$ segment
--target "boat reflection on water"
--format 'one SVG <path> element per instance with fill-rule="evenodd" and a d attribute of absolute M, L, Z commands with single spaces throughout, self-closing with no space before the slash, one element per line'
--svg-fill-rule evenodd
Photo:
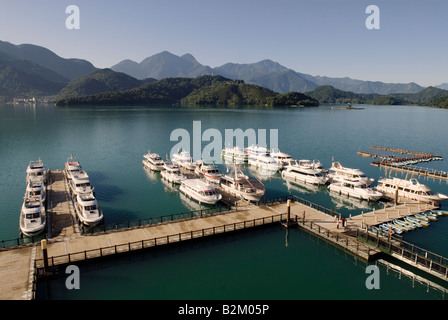
<path fill-rule="evenodd" d="M 362 209 L 371 211 L 371 210 L 380 208 L 379 204 L 375 202 L 371 202 L 364 200 L 360 200 L 356 198 L 350 197 L 345 196 L 330 192 L 329 195 L 330 193 L 331 200 L 338 210 L 339 209 L 344 209 L 355 210 Z"/>
<path fill-rule="evenodd" d="M 256 178 L 263 181 L 269 180 L 273 178 L 277 178 L 280 177 L 280 173 L 278 173 L 278 170 L 272 170 L 264 168 L 257 168 L 253 166 L 249 166 L 248 171 L 249 169 L 250 174 L 254 176 Z"/>
<path fill-rule="evenodd" d="M 308 184 L 304 183 L 300 181 L 296 181 L 295 182 L 293 178 L 284 178 L 282 179 L 286 182 L 283 184 L 287 187 L 288 191 L 294 190 L 305 194 L 316 194 L 322 192 L 326 192 L 326 187 L 322 185 Z"/>

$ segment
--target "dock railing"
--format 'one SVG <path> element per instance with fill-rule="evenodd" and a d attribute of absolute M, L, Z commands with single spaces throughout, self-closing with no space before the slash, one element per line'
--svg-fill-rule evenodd
<path fill-rule="evenodd" d="M 105 257 L 122 253 L 126 253 L 169 244 L 178 243 L 183 241 L 201 238 L 252 228 L 286 220 L 287 214 L 279 214 L 271 216 L 218 226 L 203 229 L 180 233 L 138 241 L 125 243 L 123 244 L 82 251 L 83 252 L 70 253 L 63 255 L 48 257 L 47 263 L 49 267 L 68 264 L 80 261 Z M 44 268 L 44 259 L 36 259 L 34 262 L 35 269 L 39 269 Z"/>
<path fill-rule="evenodd" d="M 361 239 L 381 249 L 392 256 L 409 263 L 447 280 L 448 280 L 448 259 L 440 255 L 414 245 L 394 236 L 390 237 L 386 237 L 382 236 L 378 233 L 369 232 L 357 229 L 357 238 Z"/>

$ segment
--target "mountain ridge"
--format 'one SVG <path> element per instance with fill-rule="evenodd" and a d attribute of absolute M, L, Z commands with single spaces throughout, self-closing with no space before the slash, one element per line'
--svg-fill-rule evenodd
<path fill-rule="evenodd" d="M 227 78 L 235 80 L 243 80 L 248 83 L 259 85 L 281 93 L 286 93 L 291 91 L 306 92 L 316 88 L 322 85 L 330 85 L 341 90 L 367 94 L 375 93 L 379 94 L 402 93 L 415 93 L 420 91 L 425 88 L 413 82 L 407 83 L 387 83 L 379 81 L 369 81 L 353 79 L 348 77 L 338 78 L 333 78 L 325 76 L 314 76 L 298 72 L 269 59 L 265 59 L 254 63 L 239 64 L 230 62 L 218 67 L 212 68 L 201 64 L 190 54 L 186 54 L 182 56 L 177 56 L 167 51 L 164 51 L 146 58 L 140 63 L 127 59 L 122 61 L 111 67 L 112 70 L 126 73 L 137 78 L 148 77 L 152 77 L 158 79 L 165 77 L 175 77 L 179 76 L 194 77 L 202 75 L 221 75 Z M 170 65 L 169 61 L 175 61 L 175 65 Z M 166 69 L 166 66 L 171 66 Z"/>

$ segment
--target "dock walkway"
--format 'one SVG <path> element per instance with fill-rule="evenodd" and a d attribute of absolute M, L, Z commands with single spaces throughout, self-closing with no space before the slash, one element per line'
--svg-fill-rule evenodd
<path fill-rule="evenodd" d="M 389 219 L 415 213 L 423 209 L 422 205 L 410 204 L 388 208 L 347 219 L 347 230 L 334 220 L 338 213 L 292 195 L 281 197 L 262 205 L 249 204 L 235 208 L 230 211 L 195 217 L 115 230 L 111 230 L 92 235 L 81 235 L 65 185 L 62 172 L 52 172 L 49 187 L 49 201 L 48 215 L 50 220 L 47 249 L 48 257 L 46 266 L 39 243 L 5 248 L 0 251 L 0 299 L 15 300 L 34 298 L 35 280 L 44 267 L 49 267 L 60 266 L 81 261 L 146 249 L 232 232 L 288 221 L 365 260 L 372 260 L 380 253 L 378 249 L 348 234 L 348 230 L 354 230 Z"/>

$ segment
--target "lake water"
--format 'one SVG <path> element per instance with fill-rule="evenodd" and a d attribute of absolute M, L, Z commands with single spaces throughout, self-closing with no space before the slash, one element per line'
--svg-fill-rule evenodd
<path fill-rule="evenodd" d="M 198 206 L 180 198 L 177 190 L 170 190 L 161 180 L 159 174 L 149 173 L 142 166 L 143 154 L 150 150 L 165 158 L 178 141 L 170 141 L 171 133 L 177 129 L 185 129 L 193 136 L 193 121 L 201 121 L 201 130 L 216 129 L 224 135 L 226 129 L 266 129 L 269 143 L 269 129 L 278 129 L 278 148 L 298 159 L 319 159 L 327 169 L 333 159 L 348 167 L 358 168 L 377 180 L 384 175 L 384 171 L 370 165 L 372 159 L 357 156 L 358 149 L 369 150 L 369 145 L 382 145 L 438 154 L 446 159 L 448 147 L 448 110 L 408 106 L 364 106 L 364 110 L 332 110 L 331 107 L 268 109 L 244 108 L 225 109 L 213 108 L 141 107 L 98 107 L 64 108 L 46 106 L 0 105 L 0 180 L 1 208 L 0 239 L 13 239 L 19 236 L 19 214 L 25 188 L 25 169 L 30 161 L 40 158 L 52 170 L 62 168 L 71 153 L 78 159 L 91 178 L 100 205 L 104 212 L 106 223 L 115 223 L 188 211 Z M 142 256 L 83 272 L 81 281 L 83 290 L 67 291 L 63 280 L 51 282 L 50 299 L 106 299 L 123 298 L 146 299 L 393 299 L 443 299 L 443 295 L 427 291 L 424 286 L 415 286 L 396 276 L 381 272 L 381 290 L 367 290 L 365 286 L 365 265 L 346 254 L 298 230 L 288 231 L 275 227 L 196 245 L 186 245 L 179 249 Z M 266 197 L 294 194 L 342 213 L 348 217 L 381 206 L 332 196 L 323 188 L 314 190 L 287 183 L 278 175 L 266 177 L 246 166 L 243 171 L 261 178 L 266 188 Z M 448 257 L 448 218 L 442 218 L 428 228 L 407 233 L 405 240 Z M 435 191 L 448 194 L 447 182 L 420 180 Z M 446 160 L 423 164 L 427 167 L 447 171 Z M 287 283 L 279 279 L 289 274 Z M 225 165 L 219 164 L 220 170 L 226 171 Z M 203 140 L 202 148 L 210 143 Z"/>

